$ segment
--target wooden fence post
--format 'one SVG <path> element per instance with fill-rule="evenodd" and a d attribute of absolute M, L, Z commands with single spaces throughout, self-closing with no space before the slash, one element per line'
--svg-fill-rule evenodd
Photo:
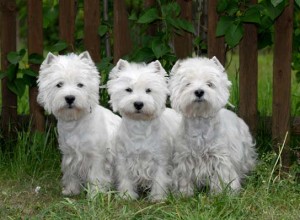
<path fill-rule="evenodd" d="M 114 23 L 113 27 L 114 45 L 114 63 L 118 63 L 116 62 L 123 56 L 127 54 L 131 51 L 132 45 L 132 41 L 131 43 L 129 28 L 127 11 L 126 10 L 126 5 L 125 1 L 115 0 L 114 1 Z"/>
<path fill-rule="evenodd" d="M 278 17 L 275 23 L 275 36 L 274 49 L 273 72 L 273 101 L 272 124 L 272 138 L 273 136 L 275 150 L 278 152 L 279 148 L 283 145 L 285 137 L 287 132 L 289 132 L 284 147 L 283 152 L 281 156 L 284 168 L 288 169 L 290 162 L 290 152 L 289 145 L 290 129 L 291 83 L 291 68 L 292 50 L 293 16 L 294 0 L 289 0 L 289 4 L 284 10 L 282 14 Z"/>
<path fill-rule="evenodd" d="M 60 39 L 66 41 L 68 44 L 68 50 L 70 51 L 74 51 L 74 40 L 75 26 L 76 6 L 76 0 L 60 0 L 59 3 L 59 25 Z"/>
<path fill-rule="evenodd" d="M 245 30 L 243 38 L 239 45 L 239 61 L 240 65 L 239 82 L 239 115 L 243 118 L 250 128 L 254 136 L 256 134 L 257 124 L 257 91 L 258 69 L 257 34 L 257 27 L 253 24 L 245 24 L 244 26 Z M 258 0 L 252 0 L 251 3 L 256 4 Z"/>
<path fill-rule="evenodd" d="M 209 0 L 208 3 L 208 34 L 207 38 L 208 44 L 208 57 L 212 58 L 210 57 L 216 56 L 223 65 L 225 66 L 225 44 L 224 37 L 216 37 L 216 30 L 218 19 L 217 8 L 216 10 L 217 4 L 217 0 Z"/>
<path fill-rule="evenodd" d="M 16 14 L 17 8 L 15 0 L 1 0 L 1 19 L 0 17 L 1 24 L 1 66 L 2 70 L 6 70 L 9 65 L 7 58 L 7 54 L 12 51 L 16 51 Z M 8 81 L 6 77 L 2 79 L 1 90 L 2 88 L 2 114 L 1 112 L 2 121 L 1 123 L 4 137 L 8 137 L 11 132 L 15 132 L 15 129 L 17 125 L 17 98 L 15 94 L 8 89 L 7 84 Z"/>
<path fill-rule="evenodd" d="M 42 55 L 43 55 L 43 26 L 42 5 L 42 1 L 38 0 L 27 0 L 28 6 L 28 54 L 36 53 Z M 36 97 L 37 99 L 38 90 L 36 86 L 29 89 L 29 95 L 30 113 L 32 122 L 32 126 L 33 130 L 35 130 L 43 132 L 45 128 L 45 119 L 44 112 L 42 107 L 38 105 Z M 31 68 L 37 72 L 39 71 L 39 65 L 34 64 L 30 64 Z"/>
<path fill-rule="evenodd" d="M 100 60 L 100 37 L 98 34 L 98 30 L 100 23 L 100 4 L 99 0 L 84 0 L 84 41 L 85 49 L 88 50 L 94 62 L 99 62 Z"/>
<path fill-rule="evenodd" d="M 192 35 L 191 33 L 185 32 L 184 31 L 183 35 L 179 35 L 175 33 L 174 38 L 174 43 L 175 53 L 178 58 L 185 58 L 189 56 L 191 56 L 193 50 Z M 192 14 L 193 16 L 192 9 L 192 5 L 193 1 L 191 0 L 177 0 L 177 2 L 180 6 L 181 8 L 181 12 L 180 17 L 189 21 L 192 22 Z"/>

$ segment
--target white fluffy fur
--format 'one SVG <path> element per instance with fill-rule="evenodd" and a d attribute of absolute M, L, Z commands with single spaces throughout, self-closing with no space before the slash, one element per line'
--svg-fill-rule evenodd
<path fill-rule="evenodd" d="M 121 120 L 121 119 L 110 111 L 102 107 L 98 104 L 99 96 L 99 87 L 100 79 L 99 74 L 88 52 L 84 52 L 79 55 L 73 54 L 56 56 L 50 53 L 42 64 L 39 72 L 38 85 L 39 90 L 38 101 L 48 112 L 54 114 L 58 121 L 57 125 L 59 137 L 59 147 L 63 155 L 62 162 L 62 169 L 63 175 L 62 182 L 63 188 L 62 193 L 65 195 L 75 195 L 80 193 L 81 186 L 86 186 L 87 183 L 91 183 L 92 195 L 98 190 L 103 191 L 107 190 L 111 182 L 112 175 L 111 161 L 108 149 L 110 149 L 113 135 Z M 66 97 L 72 97 L 75 99 L 68 104 Z"/>
<path fill-rule="evenodd" d="M 110 74 L 110 79 L 108 83 L 108 90 L 111 97 L 111 103 L 114 110 L 119 112 L 122 116 L 122 121 L 117 133 L 116 142 L 114 152 L 115 156 L 117 185 L 118 190 L 121 195 L 127 194 L 131 198 L 136 199 L 138 195 L 137 187 L 150 188 L 150 200 L 160 200 L 164 198 L 171 183 L 171 168 L 170 164 L 172 152 L 172 142 L 180 120 L 180 115 L 173 110 L 165 108 L 165 103 L 167 98 L 168 92 L 165 76 L 165 72 L 158 60 L 147 65 L 143 63 L 129 63 L 124 60 L 120 60 Z M 143 107 L 139 110 L 134 105 L 135 102 L 143 102 Z"/>
<path fill-rule="evenodd" d="M 174 188 L 184 195 L 188 196 L 193 194 L 195 186 L 199 187 L 208 185 L 211 192 L 220 192 L 223 188 L 228 186 L 234 191 L 238 191 L 241 186 L 241 181 L 249 171 L 253 170 L 257 157 L 252 138 L 247 125 L 234 113 L 224 108 L 229 98 L 229 88 L 231 84 L 228 80 L 227 75 L 223 67 L 215 57 L 211 59 L 197 57 L 178 61 L 172 69 L 170 82 L 171 104 L 174 109 L 182 114 L 183 118 L 175 141 L 175 153 L 173 159 L 174 168 L 173 172 Z"/>

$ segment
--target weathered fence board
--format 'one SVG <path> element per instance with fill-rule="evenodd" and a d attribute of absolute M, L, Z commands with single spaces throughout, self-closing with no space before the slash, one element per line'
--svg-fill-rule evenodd
<path fill-rule="evenodd" d="M 123 56 L 127 54 L 131 51 L 132 45 L 132 41 L 131 43 L 128 20 L 128 14 L 126 10 L 126 6 L 125 1 L 114 0 L 114 23 L 113 28 L 114 48 L 114 63 L 115 63 Z"/>
<path fill-rule="evenodd" d="M 100 23 L 100 1 L 98 0 L 85 0 L 84 3 L 84 45 L 86 50 L 88 50 L 94 62 L 99 62 L 100 60 L 100 37 L 98 34 L 98 30 Z"/>
<path fill-rule="evenodd" d="M 216 37 L 216 30 L 218 19 L 218 15 L 216 10 L 217 6 L 217 0 L 209 0 L 208 3 L 208 34 L 207 32 L 208 56 L 210 58 L 216 56 L 223 65 L 225 65 L 225 44 L 224 37 Z"/>
<path fill-rule="evenodd" d="M 60 0 L 59 3 L 59 25 L 60 39 L 66 41 L 68 44 L 68 50 L 70 51 L 74 51 L 74 40 L 75 26 L 76 6 L 76 0 Z"/>
<path fill-rule="evenodd" d="M 27 0 L 28 6 L 28 54 L 36 53 L 42 55 L 43 55 L 43 28 L 42 1 L 38 0 Z M 39 106 L 36 100 L 38 92 L 37 87 L 31 87 L 29 90 L 30 115 L 32 120 L 32 130 L 44 131 L 45 127 L 45 120 L 43 108 Z M 39 65 L 34 64 L 30 64 L 31 69 L 35 70 L 37 73 L 39 70 Z"/>
<path fill-rule="evenodd" d="M 291 71 L 292 49 L 293 23 L 293 10 L 294 2 L 293 0 L 289 0 L 289 5 L 285 8 L 283 12 L 277 19 L 275 23 L 275 36 L 274 49 L 273 72 L 273 101 L 272 124 L 272 135 L 273 137 L 275 150 L 278 151 L 279 147 L 283 144 L 286 133 L 290 131 L 290 127 L 291 93 Z M 288 167 L 290 163 L 289 134 L 288 136 L 283 150 L 282 159 L 283 166 Z"/>
<path fill-rule="evenodd" d="M 254 136 L 257 128 L 257 116 L 258 118 L 257 109 L 257 96 L 258 92 L 257 87 L 258 81 L 258 59 L 257 36 L 257 27 L 253 24 L 245 24 L 244 27 L 245 29 L 243 38 L 239 45 L 239 62 L 240 66 L 239 73 L 239 115 L 243 118 L 250 128 Z M 252 0 L 251 3 L 255 4 L 258 0 Z"/>
<path fill-rule="evenodd" d="M 191 56 L 193 50 L 192 35 L 193 34 L 185 32 L 181 35 L 175 34 L 174 39 L 174 43 L 175 53 L 178 58 L 185 58 L 189 56 Z M 192 9 L 192 0 L 177 0 L 177 3 L 180 5 L 181 9 L 180 17 L 189 21 L 192 22 L 192 14 L 193 16 Z"/>
<path fill-rule="evenodd" d="M 1 24 L 1 66 L 2 70 L 6 70 L 9 65 L 7 58 L 7 54 L 12 51 L 16 51 L 16 13 L 17 9 L 15 0 L 1 0 L 1 19 L 0 17 Z M 6 137 L 13 131 L 14 131 L 17 124 L 17 99 L 16 95 L 9 90 L 7 86 L 8 79 L 5 77 L 2 81 L 2 87 L 1 85 L 2 95 L 2 119 L 1 123 L 4 137 Z"/>

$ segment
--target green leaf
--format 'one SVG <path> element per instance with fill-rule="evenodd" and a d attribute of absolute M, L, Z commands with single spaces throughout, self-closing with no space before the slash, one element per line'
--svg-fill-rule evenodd
<path fill-rule="evenodd" d="M 226 0 L 218 0 L 217 5 L 217 12 L 220 13 L 225 12 L 226 9 L 228 5 L 228 1 Z"/>
<path fill-rule="evenodd" d="M 7 76 L 7 73 L 4 71 L 0 71 L 0 80 L 1 80 Z"/>
<path fill-rule="evenodd" d="M 180 28 L 186 31 L 194 34 L 195 32 L 195 31 L 194 27 L 192 23 L 186 20 L 181 19 L 177 19 L 177 23 Z"/>
<path fill-rule="evenodd" d="M 144 14 L 141 15 L 137 22 L 137 23 L 146 24 L 150 23 L 158 19 L 159 17 L 159 16 L 157 8 L 151 8 L 147 10 L 146 10 Z"/>
<path fill-rule="evenodd" d="M 296 74 L 296 80 L 299 85 L 300 82 L 300 71 L 297 71 Z"/>
<path fill-rule="evenodd" d="M 29 55 L 28 58 L 28 62 L 34 64 L 41 64 L 43 62 L 44 58 L 42 55 L 35 53 L 33 53 Z"/>
<path fill-rule="evenodd" d="M 10 52 L 7 54 L 7 58 L 9 62 L 9 63 L 14 64 L 16 64 L 20 62 L 24 56 L 26 52 L 26 50 L 25 49 L 21 49 L 19 52 L 15 52 L 15 51 Z"/>
<path fill-rule="evenodd" d="M 181 9 L 179 5 L 179 4 L 174 1 L 172 2 L 171 2 L 167 4 L 162 4 L 161 8 L 162 16 L 165 19 L 169 17 L 173 17 L 174 18 L 179 16 Z"/>
<path fill-rule="evenodd" d="M 242 39 L 244 30 L 243 31 L 243 27 L 241 23 L 236 23 L 238 24 L 232 23 L 234 24 L 228 27 L 230 28 L 226 31 L 225 36 L 225 40 L 229 46 L 231 48 L 235 47 L 240 41 Z"/>
<path fill-rule="evenodd" d="M 276 7 L 280 4 L 286 0 L 271 0 L 272 5 L 275 7 Z"/>
<path fill-rule="evenodd" d="M 267 30 L 258 34 L 258 48 L 259 50 L 264 48 L 268 46 L 271 46 L 273 43 L 272 36 L 272 32 L 269 30 Z"/>
<path fill-rule="evenodd" d="M 29 86 L 30 87 L 36 86 L 36 77 L 34 77 L 29 75 L 25 75 L 24 74 L 23 79 L 24 84 Z"/>
<path fill-rule="evenodd" d="M 228 29 L 233 23 L 234 22 L 234 18 L 233 17 L 225 16 L 221 16 L 217 24 L 216 32 L 216 36 L 219 37 L 225 35 L 225 33 Z"/>
<path fill-rule="evenodd" d="M 243 22 L 254 23 L 258 23 L 259 25 L 260 21 L 260 13 L 258 9 L 259 8 L 253 7 L 251 7 L 247 9 L 241 19 Z"/>
<path fill-rule="evenodd" d="M 9 81 L 13 81 L 16 77 L 18 72 L 19 66 L 19 64 L 15 64 L 14 66 L 14 64 L 10 64 L 7 69 L 6 72 L 7 76 Z"/>
<path fill-rule="evenodd" d="M 131 59 L 131 61 L 140 62 L 145 62 L 147 63 L 155 59 L 156 58 L 154 54 L 152 49 L 148 47 L 144 47 L 136 51 L 133 55 Z"/>
<path fill-rule="evenodd" d="M 20 97 L 24 94 L 26 86 L 22 79 L 16 79 L 13 81 L 9 81 L 7 82 L 7 86 L 9 89 L 11 91 L 16 94 L 16 95 Z"/>
<path fill-rule="evenodd" d="M 295 0 L 295 2 L 298 6 L 299 8 L 300 6 L 300 0 Z"/>
<path fill-rule="evenodd" d="M 106 25 L 100 25 L 98 29 L 98 34 L 101 36 L 99 37 L 103 37 L 108 31 L 108 26 Z"/>
<path fill-rule="evenodd" d="M 55 52 L 59 52 L 66 49 L 68 46 L 68 44 L 64 41 L 59 41 L 51 47 L 50 51 Z"/>
<path fill-rule="evenodd" d="M 161 58 L 161 57 L 169 52 L 170 52 L 170 50 L 169 46 L 164 43 L 161 39 L 158 38 L 154 40 L 153 39 L 151 47 L 154 54 L 156 58 L 157 59 Z"/>
<path fill-rule="evenodd" d="M 22 72 L 24 75 L 32 76 L 33 77 L 37 77 L 38 75 L 39 74 L 35 71 L 31 69 L 23 69 Z"/>

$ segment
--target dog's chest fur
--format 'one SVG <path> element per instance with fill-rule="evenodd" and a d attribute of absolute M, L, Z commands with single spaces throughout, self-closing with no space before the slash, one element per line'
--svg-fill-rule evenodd
<path fill-rule="evenodd" d="M 149 121 L 136 121 L 124 118 L 123 118 L 120 130 L 117 139 L 117 155 L 121 156 L 125 159 L 125 163 L 127 167 L 131 172 L 132 175 L 139 181 L 147 181 L 152 180 L 159 164 L 161 164 L 162 158 L 164 158 L 164 143 L 161 137 L 161 132 L 160 119 L 156 119 Z"/>

